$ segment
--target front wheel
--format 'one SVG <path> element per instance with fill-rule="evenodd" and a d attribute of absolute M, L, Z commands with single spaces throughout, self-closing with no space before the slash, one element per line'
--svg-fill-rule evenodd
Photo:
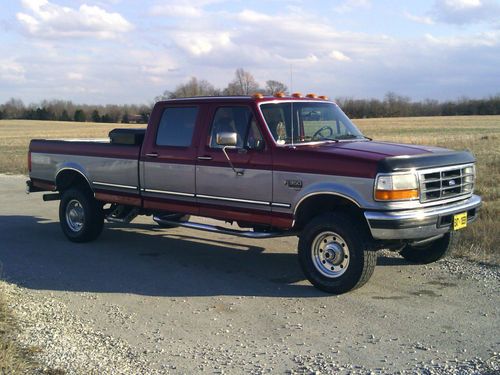
<path fill-rule="evenodd" d="M 90 191 L 84 189 L 72 188 L 63 192 L 59 208 L 59 215 L 61 227 L 64 233 L 68 239 L 74 242 L 88 242 L 97 238 L 103 230 L 104 218 L 103 209 L 99 202 L 95 200 Z"/>
<path fill-rule="evenodd" d="M 377 257 L 376 252 L 368 248 L 369 243 L 366 228 L 353 217 L 336 213 L 331 213 L 316 217 L 304 228 L 299 239 L 298 252 L 300 264 L 307 279 L 317 288 L 323 291 L 334 294 L 341 294 L 360 287 L 366 283 L 373 273 Z"/>
<path fill-rule="evenodd" d="M 400 255 L 407 260 L 413 263 L 422 264 L 427 264 L 435 262 L 449 255 L 450 255 L 454 242 L 455 232 L 448 232 L 438 239 L 426 244 L 418 246 L 407 245 L 400 251 Z"/>

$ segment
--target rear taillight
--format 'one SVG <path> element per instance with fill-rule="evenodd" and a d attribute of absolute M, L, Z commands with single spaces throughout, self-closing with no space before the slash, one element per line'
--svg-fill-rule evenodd
<path fill-rule="evenodd" d="M 28 171 L 31 172 L 32 168 L 32 164 L 31 151 L 29 151 L 28 154 L 28 161 L 27 159 L 28 165 Z"/>

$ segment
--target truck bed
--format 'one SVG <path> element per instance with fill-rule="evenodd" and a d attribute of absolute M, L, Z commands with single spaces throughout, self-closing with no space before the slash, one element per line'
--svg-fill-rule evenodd
<path fill-rule="evenodd" d="M 30 176 L 34 184 L 40 187 L 56 187 L 57 183 L 56 179 L 63 173 L 77 173 L 85 178 L 96 193 L 96 198 L 99 194 L 106 196 L 110 194 L 117 196 L 134 198 L 134 202 L 140 205 L 140 190 L 138 174 L 141 145 L 132 145 L 114 144 L 104 140 L 76 140 L 72 141 L 66 140 L 46 140 L 39 139 L 31 141 L 29 149 L 31 162 L 30 171 Z"/>

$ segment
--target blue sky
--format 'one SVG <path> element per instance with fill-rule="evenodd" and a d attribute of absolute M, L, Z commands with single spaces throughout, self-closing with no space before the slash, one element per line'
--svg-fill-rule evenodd
<path fill-rule="evenodd" d="M 464 96 L 476 98 L 500 93 L 500 0 L 423 0 L 419 1 L 363 0 L 316 1 L 312 0 L 264 1 L 188 0 L 167 1 L 153 0 L 134 1 L 129 0 L 0 0 L 0 103 L 16 96 L 27 103 L 48 99 L 62 99 L 82 103 L 149 103 L 156 96 L 195 76 L 222 88 L 232 79 L 235 70 L 241 67 L 251 72 L 262 86 L 269 78 L 288 83 L 293 69 L 293 91 L 314 92 L 332 97 L 381 98 L 390 91 L 416 99 L 454 99 Z"/>

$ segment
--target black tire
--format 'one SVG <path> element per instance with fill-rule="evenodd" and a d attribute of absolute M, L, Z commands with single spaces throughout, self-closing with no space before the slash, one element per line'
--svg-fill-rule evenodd
<path fill-rule="evenodd" d="M 373 273 L 376 263 L 377 253 L 369 248 L 369 237 L 366 227 L 355 218 L 349 215 L 337 213 L 328 213 L 317 217 L 307 224 L 300 235 L 298 247 L 299 262 L 306 277 L 316 288 L 331 294 L 341 294 L 360 287 L 366 283 Z"/>
<path fill-rule="evenodd" d="M 98 237 L 102 231 L 104 223 L 104 215 L 102 206 L 93 196 L 90 190 L 82 188 L 71 188 L 63 192 L 59 207 L 59 217 L 62 230 L 65 235 L 70 241 L 79 243 L 92 241 Z"/>
<path fill-rule="evenodd" d="M 190 215 L 178 214 L 174 215 L 166 215 L 168 216 L 168 220 L 171 221 L 186 222 L 190 220 Z M 156 223 L 162 228 L 167 229 L 171 229 L 176 228 L 180 225 L 174 225 L 158 222 Z"/>
<path fill-rule="evenodd" d="M 400 255 L 407 260 L 413 263 L 420 264 L 427 264 L 435 262 L 445 257 L 450 255 L 455 241 L 455 232 L 448 232 L 442 237 L 425 245 L 417 246 L 406 245 L 400 252 Z"/>

